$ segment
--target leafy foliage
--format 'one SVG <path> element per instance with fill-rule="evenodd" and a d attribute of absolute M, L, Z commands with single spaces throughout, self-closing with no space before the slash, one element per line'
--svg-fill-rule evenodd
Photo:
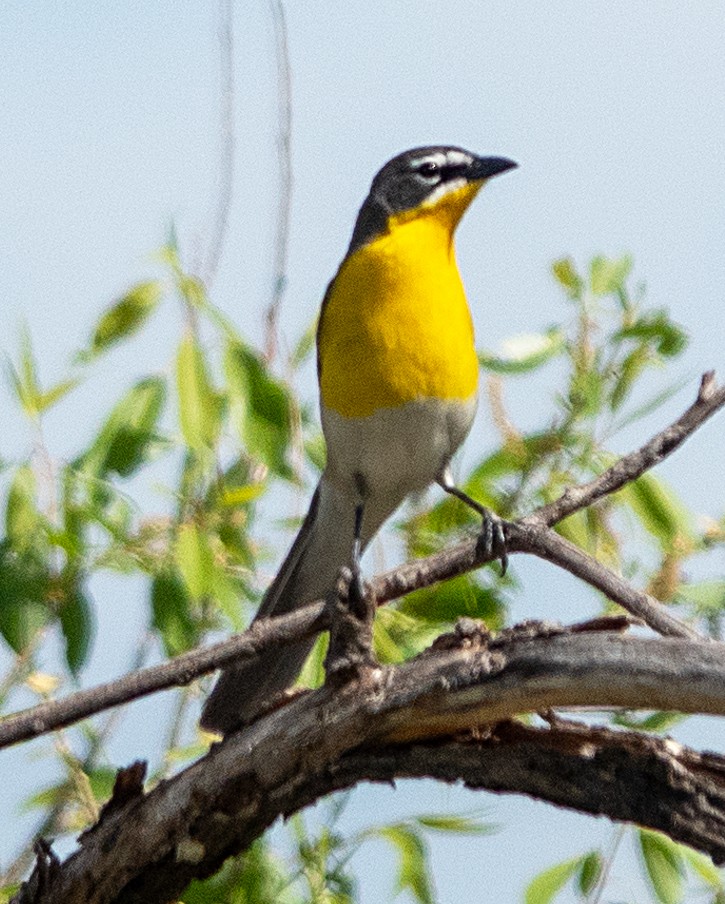
<path fill-rule="evenodd" d="M 300 503 L 286 509 L 278 503 L 311 483 L 326 459 L 317 418 L 291 388 L 314 347 L 313 323 L 284 361 L 268 361 L 213 303 L 199 279 L 185 271 L 173 240 L 159 255 L 163 274 L 132 287 L 100 315 L 87 346 L 77 352 L 63 377 L 44 389 L 28 331 L 21 333 L 19 351 L 6 361 L 7 382 L 32 438 L 29 451 L 11 461 L 5 449 L 0 469 L 4 502 L 4 532 L 0 540 L 0 633 L 12 667 L 0 681 L 2 703 L 20 686 L 45 699 L 79 681 L 94 645 L 94 623 L 101 601 L 93 598 L 93 578 L 107 569 L 135 579 L 145 592 L 147 641 L 139 640 L 138 665 L 153 646 L 166 657 L 188 650 L 214 632 L 244 627 L 268 577 L 259 573 L 281 555 L 265 549 L 260 513 L 272 497 L 277 528 Z M 679 387 L 672 379 L 648 398 L 642 387 L 684 350 L 687 336 L 664 310 L 647 308 L 642 293 L 631 289 L 632 259 L 598 256 L 584 269 L 567 257 L 554 263 L 552 272 L 564 299 L 561 321 L 509 340 L 498 351 L 479 351 L 497 437 L 460 483 L 467 493 L 508 517 L 555 499 L 568 485 L 591 479 L 614 459 L 610 444 L 618 432 L 662 407 Z M 484 834 L 492 828 L 478 819 L 449 814 L 427 815 L 346 835 L 339 826 L 346 795 L 329 801 L 321 824 L 311 828 L 301 815 L 289 821 L 284 848 L 264 838 L 206 882 L 195 882 L 184 895 L 185 904 L 257 902 L 351 904 L 359 898 L 349 859 L 363 845 L 384 843 L 395 852 L 397 866 L 391 894 L 427 904 L 437 899 L 428 856 L 430 832 Z M 653 594 L 719 633 L 725 608 L 723 575 L 687 568 L 692 559 L 725 546 L 725 520 L 700 520 L 656 474 L 648 474 L 616 495 L 564 521 L 558 529 L 571 540 L 646 585 Z M 466 614 L 497 628 L 505 624 L 509 602 L 522 591 L 513 564 L 505 579 L 492 568 L 416 593 L 378 613 L 375 626 L 376 652 L 383 661 L 401 661 L 419 652 L 435 635 Z M 92 821 L 110 792 L 114 770 L 105 757 L 114 721 L 74 728 L 52 742 L 61 776 L 28 802 L 46 835 L 74 834 Z M 706 859 L 651 832 L 637 835 L 644 876 L 656 902 L 681 901 L 690 882 L 698 881 L 713 901 L 725 900 L 720 874 Z M 155 321 L 155 311 L 175 304 L 182 315 L 180 334 L 171 337 L 171 367 L 159 359 L 117 398 L 107 400 L 98 371 L 120 345 L 132 343 Z M 427 555 L 478 526 L 470 509 L 447 497 L 428 508 L 421 502 L 407 506 L 397 526 L 407 555 Z M 544 871 L 527 885 L 526 904 L 547 904 L 565 891 L 584 901 L 595 901 L 613 865 L 603 853 L 591 850 Z M 75 389 L 95 381 L 106 406 L 92 436 L 79 440 L 71 461 L 63 461 L 47 447 L 43 428 L 47 413 L 61 411 Z M 168 745 L 154 779 L 199 754 L 205 744 L 186 714 L 192 695 L 183 690 L 167 730 Z M 542 420 L 526 431 L 517 427 L 505 404 L 505 388 L 515 380 L 536 392 L 544 376 L 559 388 L 540 405 Z M 639 717 L 620 712 L 613 721 L 645 731 L 668 731 L 682 716 L 658 712 Z M 305 668 L 305 679 L 321 680 L 324 639 Z M 147 490 L 161 463 L 167 478 L 160 501 Z M 48 648 L 60 647 L 64 660 L 48 675 Z M 10 874 L 1 898 L 18 876 Z"/>

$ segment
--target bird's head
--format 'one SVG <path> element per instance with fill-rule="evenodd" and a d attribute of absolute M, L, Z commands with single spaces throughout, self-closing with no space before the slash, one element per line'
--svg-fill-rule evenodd
<path fill-rule="evenodd" d="M 351 252 L 388 229 L 390 221 L 403 222 L 422 216 L 433 215 L 443 220 L 452 232 L 470 203 L 487 180 L 516 166 L 515 162 L 507 158 L 491 156 L 479 156 L 456 146 L 426 146 L 405 151 L 387 162 L 373 179 L 370 192 L 359 213 L 350 248 Z"/>

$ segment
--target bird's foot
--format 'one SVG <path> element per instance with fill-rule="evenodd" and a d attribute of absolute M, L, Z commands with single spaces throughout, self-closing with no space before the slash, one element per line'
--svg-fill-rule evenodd
<path fill-rule="evenodd" d="M 438 478 L 438 483 L 447 493 L 463 502 L 482 517 L 481 531 L 478 541 L 478 553 L 490 559 L 497 559 L 501 561 L 502 576 L 505 576 L 508 565 L 508 553 L 506 541 L 506 522 L 499 516 L 463 491 L 456 487 L 449 471 L 447 467 Z"/>
<path fill-rule="evenodd" d="M 505 576 L 508 566 L 508 553 L 505 526 L 506 522 L 496 514 L 483 506 L 479 506 L 478 510 L 482 517 L 482 523 L 477 545 L 479 553 L 488 558 L 497 559 L 501 562 L 501 576 Z"/>

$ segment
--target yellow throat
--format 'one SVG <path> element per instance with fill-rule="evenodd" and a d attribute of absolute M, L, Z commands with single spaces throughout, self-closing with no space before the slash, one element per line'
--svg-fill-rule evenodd
<path fill-rule="evenodd" d="M 453 238 L 459 220 L 482 185 L 477 181 L 447 193 L 440 199 L 389 217 L 386 230 L 345 258 L 331 286 L 321 316 L 318 338 L 321 398 L 324 406 L 348 418 L 365 417 L 382 408 L 395 408 L 420 399 L 468 400 L 477 393 L 478 369 L 472 321 L 455 257 Z"/>

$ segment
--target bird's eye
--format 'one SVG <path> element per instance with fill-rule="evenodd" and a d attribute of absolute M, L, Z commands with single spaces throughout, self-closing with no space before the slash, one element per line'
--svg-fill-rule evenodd
<path fill-rule="evenodd" d="M 430 159 L 421 163 L 418 169 L 419 174 L 428 179 L 431 179 L 438 176 L 440 168 L 438 164 Z"/>

